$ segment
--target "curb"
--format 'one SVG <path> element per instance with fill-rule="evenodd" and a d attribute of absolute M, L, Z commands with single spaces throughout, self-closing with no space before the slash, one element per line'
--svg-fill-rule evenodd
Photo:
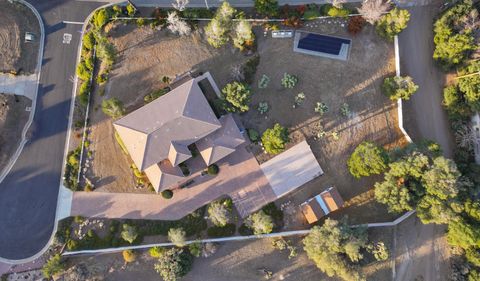
<path fill-rule="evenodd" d="M 0 175 L 0 183 L 4 180 L 10 171 L 22 152 L 25 145 L 28 141 L 26 137 L 27 132 L 32 124 L 36 109 L 36 105 L 40 80 L 44 49 L 45 35 L 44 25 L 41 16 L 35 8 L 29 3 L 23 0 L 14 1 L 20 3 L 27 7 L 34 13 L 37 18 L 39 24 L 40 30 L 40 44 L 38 52 L 37 61 L 37 65 L 35 71 L 37 76 L 36 81 L 36 85 L 37 85 L 34 96 L 32 100 L 32 104 L 29 118 L 22 131 L 22 138 L 18 147 L 14 154 L 11 156 L 7 166 L 2 169 Z"/>
<path fill-rule="evenodd" d="M 406 131 L 404 127 L 403 120 L 403 103 L 402 99 L 398 99 L 397 101 L 398 121 L 398 125 L 402 133 L 409 143 L 413 143 L 412 139 L 411 138 Z M 396 76 L 398 77 L 401 75 L 400 64 L 399 46 L 398 41 L 398 35 L 395 35 L 394 39 L 395 59 Z"/>

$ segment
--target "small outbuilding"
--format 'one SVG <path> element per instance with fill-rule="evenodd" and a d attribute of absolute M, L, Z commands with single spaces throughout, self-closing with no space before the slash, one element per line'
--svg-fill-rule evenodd
<path fill-rule="evenodd" d="M 340 208 L 343 206 L 344 202 L 339 193 L 336 187 L 331 187 L 326 190 L 312 198 L 309 199 L 305 202 L 300 205 L 301 210 L 310 225 L 311 224 L 317 222 L 319 219 Z"/>

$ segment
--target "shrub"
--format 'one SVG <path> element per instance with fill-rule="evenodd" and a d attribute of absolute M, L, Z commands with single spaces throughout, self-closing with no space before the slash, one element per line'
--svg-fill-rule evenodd
<path fill-rule="evenodd" d="M 76 69 L 76 73 L 79 78 L 84 81 L 89 81 L 91 76 L 91 72 L 86 63 L 85 60 L 81 60 Z"/>
<path fill-rule="evenodd" d="M 189 244 L 189 252 L 195 257 L 199 257 L 202 253 L 203 247 L 202 243 L 198 242 L 194 242 L 196 243 Z"/>
<path fill-rule="evenodd" d="M 208 215 L 208 217 L 213 224 L 218 227 L 223 227 L 227 225 L 229 221 L 229 215 L 230 211 L 222 202 L 218 201 L 214 201 L 209 204 L 207 209 Z"/>
<path fill-rule="evenodd" d="M 374 245 L 373 246 L 372 253 L 377 261 L 384 261 L 388 259 L 389 257 L 389 253 L 388 249 L 384 243 L 383 242 L 379 242 Z"/>
<path fill-rule="evenodd" d="M 138 235 L 136 228 L 127 224 L 123 224 L 122 228 L 123 228 L 121 235 L 122 239 L 123 239 L 131 244 L 137 239 Z"/>
<path fill-rule="evenodd" d="M 93 22 L 94 26 L 98 29 L 100 29 L 109 21 L 111 16 L 110 11 L 110 9 L 104 8 L 103 9 L 97 10 L 94 15 L 93 18 Z"/>
<path fill-rule="evenodd" d="M 306 20 L 314 20 L 319 17 L 321 16 L 321 15 L 316 5 L 312 5 L 315 7 L 311 7 L 309 4 L 309 7 L 305 12 L 303 15 L 303 18 Z"/>
<path fill-rule="evenodd" d="M 182 249 L 176 248 L 171 248 L 164 252 L 161 256 L 158 261 L 154 266 L 155 270 L 160 274 L 164 281 L 175 281 L 187 274 L 190 270 L 192 266 L 193 260 L 193 256 L 186 251 Z"/>
<path fill-rule="evenodd" d="M 226 85 L 222 90 L 222 98 L 226 101 L 225 106 L 225 110 L 229 112 L 245 112 L 249 110 L 248 104 L 251 99 L 251 91 L 249 86 L 243 83 L 235 82 Z"/>
<path fill-rule="evenodd" d="M 134 262 L 136 259 L 136 255 L 133 251 L 133 250 L 128 249 L 130 250 L 126 250 L 122 251 L 122 255 L 125 262 L 128 263 Z"/>
<path fill-rule="evenodd" d="M 93 50 L 95 43 L 95 36 L 93 32 L 94 31 L 89 31 L 85 33 L 82 40 L 83 40 L 83 47 L 88 50 Z"/>
<path fill-rule="evenodd" d="M 263 207 L 262 210 L 266 214 L 272 217 L 273 220 L 275 225 L 280 226 L 282 223 L 283 225 L 283 214 L 282 210 L 279 209 L 274 202 L 271 202 Z"/>
<path fill-rule="evenodd" d="M 348 21 L 348 26 L 347 28 L 349 33 L 353 35 L 359 34 L 358 33 L 362 30 L 366 23 L 365 19 L 363 17 L 359 16 L 352 16 L 354 17 L 350 17 Z"/>
<path fill-rule="evenodd" d="M 410 18 L 410 14 L 408 10 L 395 8 L 387 14 L 381 17 L 379 21 L 377 21 L 376 28 L 377 33 L 383 37 L 389 40 L 393 40 L 394 36 L 398 34 L 407 27 L 407 24 Z"/>
<path fill-rule="evenodd" d="M 471 107 L 468 104 L 463 93 L 460 91 L 456 85 L 452 85 L 445 88 L 443 92 L 443 104 L 447 111 L 450 119 L 455 120 L 459 120 L 468 118 L 472 113 Z"/>
<path fill-rule="evenodd" d="M 144 97 L 144 101 L 146 104 L 151 102 L 156 99 L 164 95 L 170 91 L 171 90 L 167 87 L 155 91 L 149 94 L 148 94 Z"/>
<path fill-rule="evenodd" d="M 117 17 L 121 15 L 122 13 L 123 15 L 123 9 L 122 7 L 118 5 L 114 5 L 112 8 L 112 10 L 114 14 L 115 17 Z"/>
<path fill-rule="evenodd" d="M 223 237 L 233 236 L 235 234 L 236 228 L 235 224 L 231 223 L 229 223 L 224 226 L 214 226 L 207 229 L 207 233 L 208 237 L 214 238 Z"/>
<path fill-rule="evenodd" d="M 41 270 L 43 274 L 44 277 L 48 279 L 52 278 L 53 276 L 64 271 L 65 270 L 65 266 L 61 259 L 61 258 L 60 254 L 56 254 L 48 260 L 44 265 Z"/>
<path fill-rule="evenodd" d="M 185 246 L 186 236 L 186 232 L 181 228 L 171 228 L 168 232 L 168 237 L 171 242 L 176 246 L 178 247 L 182 247 Z"/>
<path fill-rule="evenodd" d="M 128 3 L 126 7 L 127 12 L 128 16 L 133 17 L 135 15 L 136 11 L 135 7 L 130 3 Z"/>
<path fill-rule="evenodd" d="M 409 100 L 412 95 L 418 90 L 418 86 L 413 82 L 412 78 L 408 76 L 402 77 L 394 76 L 396 77 L 389 77 L 385 78 L 382 87 L 383 91 L 386 96 L 390 97 L 391 100 L 403 99 L 404 100 Z"/>
<path fill-rule="evenodd" d="M 354 151 L 347 161 L 348 168 L 350 172 L 355 178 L 359 178 L 363 176 L 368 176 L 381 173 L 386 170 L 389 162 L 388 156 L 383 148 L 378 146 L 371 142 L 365 141 L 360 144 L 356 147 Z"/>
<path fill-rule="evenodd" d="M 156 247 L 149 248 L 148 252 L 151 257 L 155 258 L 159 258 L 165 251 L 165 249 L 161 247 L 155 246 Z"/>
<path fill-rule="evenodd" d="M 241 20 L 236 24 L 235 29 L 235 36 L 233 39 L 234 46 L 242 50 L 244 49 L 245 45 L 249 45 L 253 44 L 255 37 L 252 31 L 252 27 L 250 23 L 244 20 Z"/>
<path fill-rule="evenodd" d="M 210 165 L 209 165 L 207 169 L 207 173 L 210 175 L 217 175 L 219 171 L 219 169 L 218 165 L 214 164 Z"/>
<path fill-rule="evenodd" d="M 266 75 L 264 73 L 259 81 L 258 87 L 261 89 L 263 89 L 267 88 L 270 81 L 270 78 Z"/>
<path fill-rule="evenodd" d="M 254 7 L 257 13 L 261 14 L 262 15 L 270 17 L 274 17 L 278 15 L 278 12 L 279 8 L 277 0 L 255 0 L 254 3 Z"/>
<path fill-rule="evenodd" d="M 272 154 L 277 154 L 281 152 L 285 149 L 285 144 L 289 141 L 289 137 L 287 129 L 281 126 L 280 124 L 276 123 L 273 128 L 267 129 L 263 134 L 261 138 L 263 146 L 266 152 Z"/>
<path fill-rule="evenodd" d="M 247 129 L 248 136 L 251 142 L 252 142 L 256 143 L 259 139 L 259 135 L 258 131 L 257 131 L 254 129 Z"/>
<path fill-rule="evenodd" d="M 239 227 L 239 229 L 238 230 L 240 235 L 245 236 L 253 235 L 253 230 L 250 228 L 244 223 Z"/>
<path fill-rule="evenodd" d="M 299 106 L 304 102 L 305 98 L 305 94 L 302 92 L 300 93 L 295 96 L 295 100 L 294 103 L 293 108 L 295 108 Z"/>
<path fill-rule="evenodd" d="M 122 102 L 116 98 L 111 98 L 102 101 L 102 111 L 107 115 L 115 119 L 120 117 L 124 115 L 125 111 L 124 107 Z"/>
<path fill-rule="evenodd" d="M 90 91 L 90 83 L 89 81 L 85 81 L 80 85 L 78 97 L 80 105 L 85 106 L 89 105 L 88 104 L 88 100 Z"/>
<path fill-rule="evenodd" d="M 340 112 L 342 116 L 347 117 L 351 114 L 349 104 L 345 103 L 343 103 L 340 108 Z"/>
<path fill-rule="evenodd" d="M 296 85 L 298 81 L 298 79 L 296 76 L 285 73 L 281 81 L 282 86 L 285 88 L 294 88 Z"/>
<path fill-rule="evenodd" d="M 315 112 L 320 114 L 320 116 L 323 116 L 327 111 L 328 113 L 329 109 L 327 105 L 325 103 L 321 102 L 317 102 L 315 107 L 314 110 Z"/>
<path fill-rule="evenodd" d="M 259 102 L 258 107 L 257 109 L 260 114 L 262 115 L 266 113 L 267 111 L 268 113 L 269 106 L 267 102 Z"/>
<path fill-rule="evenodd" d="M 343 18 L 347 17 L 350 13 L 350 12 L 348 9 L 344 8 L 339 8 L 332 6 L 328 9 L 327 14 L 328 16 L 335 17 L 343 17 Z"/>
<path fill-rule="evenodd" d="M 248 227 L 252 229 L 255 235 L 271 233 L 273 229 L 274 225 L 273 221 L 271 216 L 268 215 L 262 210 L 259 211 L 251 215 L 246 219 L 245 223 Z"/>
<path fill-rule="evenodd" d="M 246 62 L 243 70 L 245 79 L 244 79 L 246 84 L 252 84 L 256 73 L 256 71 L 260 61 L 260 57 L 259 55 L 255 55 Z"/>
<path fill-rule="evenodd" d="M 173 191 L 172 191 L 168 189 L 164 190 L 161 193 L 162 197 L 165 199 L 171 199 L 173 196 Z"/>

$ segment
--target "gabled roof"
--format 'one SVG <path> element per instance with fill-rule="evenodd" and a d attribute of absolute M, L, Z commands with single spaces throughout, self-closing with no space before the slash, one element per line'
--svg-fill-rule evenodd
<path fill-rule="evenodd" d="M 197 83 L 192 79 L 152 102 L 114 122 L 114 126 L 119 134 L 136 166 L 142 171 L 149 167 L 166 159 L 172 160 L 172 164 L 175 166 L 191 157 L 187 146 L 205 137 L 221 127 L 220 123 L 216 117 Z"/>
<path fill-rule="evenodd" d="M 340 195 L 335 187 L 331 187 L 326 190 L 312 198 L 308 200 L 300 205 L 302 212 L 310 224 L 316 222 L 322 217 L 338 209 L 343 206 L 344 202 Z"/>
<path fill-rule="evenodd" d="M 202 157 L 207 165 L 210 165 L 216 162 L 234 152 L 237 147 L 245 141 L 231 113 L 220 117 L 221 128 L 196 143 L 196 145 Z"/>
<path fill-rule="evenodd" d="M 144 171 L 149 179 L 151 184 L 157 192 L 159 192 L 171 186 L 179 183 L 185 179 L 180 168 L 172 166 L 168 160 L 165 160 L 157 164 L 152 165 Z"/>

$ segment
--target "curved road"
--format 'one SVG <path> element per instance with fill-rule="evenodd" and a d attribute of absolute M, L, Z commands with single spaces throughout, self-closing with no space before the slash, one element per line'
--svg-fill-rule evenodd
<path fill-rule="evenodd" d="M 68 122 L 73 84 L 70 79 L 74 74 L 78 46 L 80 35 L 81 25 L 65 25 L 61 21 L 78 21 L 83 22 L 90 12 L 101 4 L 97 3 L 68 1 L 53 1 L 31 0 L 29 1 L 42 16 L 45 26 L 45 44 L 36 109 L 33 122 L 35 129 L 30 139 L 9 173 L 0 185 L 0 257 L 11 260 L 19 260 L 31 257 L 41 251 L 46 245 L 51 237 L 55 221 L 55 216 Z M 64 33 L 72 34 L 72 39 L 69 45 L 62 43 Z"/>

